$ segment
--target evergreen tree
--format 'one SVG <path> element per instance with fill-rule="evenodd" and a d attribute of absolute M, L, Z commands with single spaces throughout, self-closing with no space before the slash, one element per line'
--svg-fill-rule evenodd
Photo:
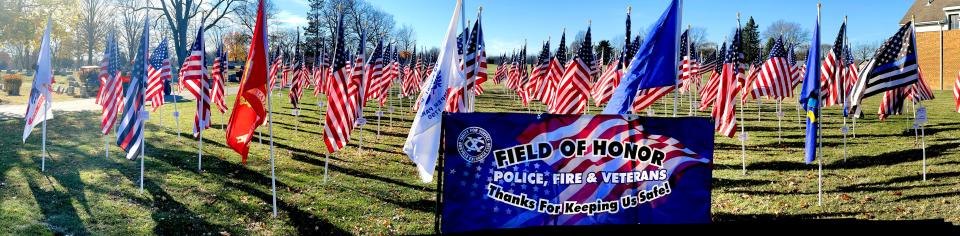
<path fill-rule="evenodd" d="M 741 45 L 744 56 L 745 61 L 751 62 L 755 61 L 760 43 L 759 33 L 757 24 L 751 16 L 743 28 L 741 37 L 742 43 Z"/>
<path fill-rule="evenodd" d="M 323 37 L 323 31 L 321 19 L 321 12 L 324 4 L 324 0 L 308 0 L 309 2 L 310 9 L 307 14 L 308 24 L 304 31 L 305 41 L 303 47 L 306 58 L 314 58 L 322 43 Z"/>

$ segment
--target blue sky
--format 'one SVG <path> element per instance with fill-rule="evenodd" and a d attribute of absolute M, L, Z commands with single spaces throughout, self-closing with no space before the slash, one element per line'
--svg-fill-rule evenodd
<path fill-rule="evenodd" d="M 565 26 L 571 39 L 578 31 L 586 29 L 588 20 L 592 20 L 594 41 L 606 39 L 611 40 L 624 33 L 625 14 L 627 6 L 632 6 L 632 33 L 647 29 L 662 13 L 670 1 L 630 0 L 623 1 L 543 0 L 465 0 L 466 16 L 471 20 L 476 18 L 478 6 L 483 5 L 483 24 L 485 40 L 492 55 L 518 48 L 526 39 L 529 45 L 534 45 L 550 37 L 554 48 Z M 752 16 L 759 25 L 761 32 L 774 21 L 781 19 L 799 23 L 808 30 L 812 30 L 816 17 L 816 0 L 771 1 L 767 0 L 684 0 L 683 23 L 706 28 L 708 41 L 722 42 L 737 24 L 736 15 L 738 11 L 742 14 L 744 25 L 747 18 Z M 836 35 L 844 16 L 848 16 L 848 36 L 853 43 L 878 43 L 893 34 L 897 29 L 899 21 L 914 0 L 824 0 L 821 15 L 822 42 L 831 43 Z M 398 25 L 409 25 L 415 30 L 418 46 L 437 47 L 456 4 L 456 0 L 367 0 L 373 5 L 392 14 Z M 280 10 L 276 20 L 292 25 L 305 25 L 306 0 L 273 0 Z"/>

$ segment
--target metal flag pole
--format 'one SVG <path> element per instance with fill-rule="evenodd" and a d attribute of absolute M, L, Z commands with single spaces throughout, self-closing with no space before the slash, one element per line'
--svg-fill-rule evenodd
<path fill-rule="evenodd" d="M 818 149 L 817 153 L 818 167 L 818 206 L 822 206 L 822 186 L 823 180 L 822 171 L 823 167 L 822 162 L 823 157 L 822 150 L 822 127 L 817 123 L 817 135 Z M 814 99 L 817 99 L 817 114 L 815 117 L 821 115 L 822 109 L 820 102 L 822 102 L 819 95 Z M 820 13 L 821 3 L 818 2 L 817 7 L 818 13 L 817 20 L 817 24 L 821 23 L 820 22 Z M 822 117 L 817 117 L 818 120 L 822 121 Z"/>
<path fill-rule="evenodd" d="M 276 190 L 275 162 L 274 157 L 273 127 L 272 110 L 272 100 L 270 95 L 266 96 L 267 100 L 268 108 L 268 123 L 269 121 L 268 130 L 270 139 L 269 140 L 269 152 L 271 171 L 271 185 L 272 197 L 273 217 L 277 217 Z M 267 86 L 269 91 L 266 93 L 270 94 L 273 90 L 272 86 Z"/>
<path fill-rule="evenodd" d="M 141 151 L 140 156 L 140 176 L 139 180 L 140 184 L 139 191 L 141 195 L 143 193 L 144 179 L 144 163 L 146 147 L 144 144 L 145 134 L 144 137 L 141 137 L 140 142 Z M 140 128 L 142 132 L 143 129 L 142 125 L 142 123 Z"/>
<path fill-rule="evenodd" d="M 47 114 L 50 112 L 49 107 L 49 102 L 50 98 L 44 100 L 44 120 L 42 126 L 42 155 L 41 168 L 41 172 L 45 172 L 45 159 L 47 155 L 46 148 L 46 134 Z"/>
<path fill-rule="evenodd" d="M 181 133 L 179 123 L 179 116 L 180 114 L 178 108 L 178 103 L 179 91 L 177 91 L 177 94 L 173 95 L 174 103 L 174 107 L 175 111 L 173 112 L 173 116 L 175 120 L 175 124 L 177 129 L 177 142 L 181 142 Z M 173 91 L 172 85 L 171 86 L 171 95 Z"/>
<path fill-rule="evenodd" d="M 740 124 L 741 132 L 740 136 L 741 146 L 741 153 L 742 169 L 742 173 L 745 177 L 746 173 L 746 169 L 745 158 L 746 154 L 745 149 L 745 143 L 747 139 L 748 135 L 745 130 L 745 118 L 744 107 L 745 103 L 741 101 L 740 109 L 741 117 L 740 115 L 741 125 Z M 737 29 L 739 32 L 740 28 L 740 14 L 738 11 L 737 16 L 738 27 Z M 736 67 L 734 70 L 738 70 Z"/>
<path fill-rule="evenodd" d="M 777 106 L 778 126 L 778 144 L 783 142 L 782 141 L 782 119 L 784 115 L 782 109 L 782 99 L 778 99 L 777 102 Z"/>
<path fill-rule="evenodd" d="M 845 90 L 846 85 L 842 84 L 838 90 L 840 90 L 840 99 L 842 99 L 843 118 L 843 122 L 841 130 L 843 137 L 843 157 L 844 163 L 847 159 L 847 135 L 848 131 L 847 122 L 847 117 L 849 114 L 847 106 L 846 89 Z M 844 66 L 838 66 L 837 71 L 834 75 L 838 77 L 843 75 Z M 847 22 L 847 16 L 845 16 L 843 22 L 845 26 Z M 846 41 L 846 33 L 844 30 L 844 41 Z M 838 81 L 843 82 L 843 78 L 837 78 Z"/>
<path fill-rule="evenodd" d="M 758 95 L 757 100 L 757 110 L 758 112 L 757 119 L 758 117 L 757 121 L 760 122 L 761 120 L 761 110 L 762 100 Z"/>

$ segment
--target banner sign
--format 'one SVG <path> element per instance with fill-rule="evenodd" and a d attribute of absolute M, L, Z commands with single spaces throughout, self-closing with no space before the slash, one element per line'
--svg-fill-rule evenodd
<path fill-rule="evenodd" d="M 441 232 L 459 232 L 482 230 L 564 225 L 709 223 L 714 140 L 713 124 L 706 117 L 660 118 L 626 115 L 571 115 L 488 113 L 445 113 L 443 122 L 444 132 L 441 220 Z"/>

